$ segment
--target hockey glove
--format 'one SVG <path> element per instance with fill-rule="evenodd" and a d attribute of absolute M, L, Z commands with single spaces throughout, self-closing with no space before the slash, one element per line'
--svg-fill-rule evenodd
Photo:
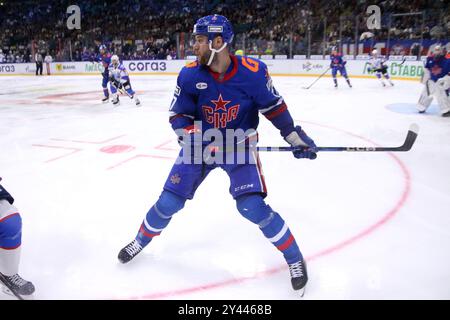
<path fill-rule="evenodd" d="M 447 75 L 443 77 L 438 79 L 436 83 L 442 90 L 446 90 L 450 88 L 450 76 L 448 75 Z"/>
<path fill-rule="evenodd" d="M 189 164 L 199 164 L 203 163 L 203 146 L 202 135 L 200 131 L 193 124 L 192 126 L 182 129 L 175 130 L 178 136 L 178 144 L 182 147 L 183 151 L 183 158 L 184 163 L 189 162 Z"/>
<path fill-rule="evenodd" d="M 311 138 L 307 136 L 300 126 L 296 126 L 294 131 L 284 138 L 292 147 L 297 147 L 299 148 L 293 151 L 294 157 L 298 159 L 303 158 L 307 158 L 312 160 L 316 159 L 317 155 L 316 152 L 317 152 L 315 143 Z"/>

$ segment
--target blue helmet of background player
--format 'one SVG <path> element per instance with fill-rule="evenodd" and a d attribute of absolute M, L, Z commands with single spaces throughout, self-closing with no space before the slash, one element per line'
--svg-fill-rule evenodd
<path fill-rule="evenodd" d="M 206 16 L 197 20 L 196 24 L 194 25 L 193 34 L 196 35 L 203 35 L 207 36 L 209 41 L 213 41 L 215 37 L 220 36 L 222 37 L 224 42 L 228 44 L 232 42 L 234 35 L 231 23 L 229 21 L 226 17 L 219 15 L 216 14 L 212 15 Z"/>
<path fill-rule="evenodd" d="M 193 36 L 200 35 L 208 37 L 208 44 L 211 51 L 208 61 L 205 65 L 210 66 L 214 58 L 215 54 L 220 52 L 226 48 L 232 42 L 234 35 L 231 23 L 230 23 L 226 17 L 216 14 L 203 17 L 197 20 L 196 24 L 194 25 L 193 32 Z M 213 48 L 213 41 L 217 36 L 221 36 L 223 40 L 223 45 L 217 49 Z"/>

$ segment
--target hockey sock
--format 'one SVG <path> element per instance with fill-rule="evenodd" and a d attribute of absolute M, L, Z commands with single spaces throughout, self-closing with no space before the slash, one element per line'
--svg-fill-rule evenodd
<path fill-rule="evenodd" d="M 109 92 L 107 88 L 103 88 L 104 95 L 105 97 L 109 97 Z"/>
<path fill-rule="evenodd" d="M 0 248 L 2 249 L 11 250 L 17 248 L 21 245 L 22 222 L 20 214 L 17 212 L 0 219 Z"/>
<path fill-rule="evenodd" d="M 264 201 L 261 195 L 254 194 L 252 195 L 246 195 L 242 196 L 237 199 L 237 208 L 242 215 L 249 220 L 257 224 L 265 236 L 283 255 L 287 263 L 290 264 L 297 262 L 303 258 L 298 246 L 294 238 L 287 225 L 280 215 L 272 210 Z"/>
<path fill-rule="evenodd" d="M 186 199 L 168 191 L 163 191 L 158 200 L 151 208 L 148 212 L 142 223 L 136 238 L 140 245 L 144 247 L 156 236 L 160 235 L 162 231 L 169 223 L 173 214 L 182 209 L 186 200 Z"/>

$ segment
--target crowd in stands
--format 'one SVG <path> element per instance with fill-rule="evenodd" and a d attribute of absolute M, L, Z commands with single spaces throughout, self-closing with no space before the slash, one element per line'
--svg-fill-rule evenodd
<path fill-rule="evenodd" d="M 375 32 L 377 40 L 385 39 L 389 36 L 398 39 L 448 39 L 450 32 L 450 15 L 447 2 L 443 0 L 414 0 L 410 1 L 392 0 L 377 1 L 373 0 L 258 0 L 254 1 L 236 0 L 185 0 L 171 1 L 159 0 L 97 1 L 81 0 L 76 2 L 81 10 L 81 29 L 68 30 L 66 22 L 69 15 L 66 11 L 72 2 L 65 0 L 60 1 L 44 0 L 24 0 L 20 1 L 4 1 L 0 3 L 0 62 L 30 62 L 34 51 L 52 55 L 56 61 L 69 60 L 78 61 L 91 59 L 98 51 L 98 43 L 106 43 L 111 51 L 126 59 L 178 59 L 190 54 L 189 35 L 195 22 L 199 17 L 213 13 L 225 15 L 232 22 L 236 36 L 234 46 L 244 50 L 246 54 L 305 54 L 309 51 L 319 53 L 327 46 L 335 45 L 341 41 L 354 41 L 362 30 L 366 30 L 367 6 L 375 4 L 380 7 L 382 15 L 382 29 Z M 389 13 L 422 12 L 425 20 L 422 26 L 422 15 L 396 17 L 390 21 L 392 28 L 388 29 Z"/>

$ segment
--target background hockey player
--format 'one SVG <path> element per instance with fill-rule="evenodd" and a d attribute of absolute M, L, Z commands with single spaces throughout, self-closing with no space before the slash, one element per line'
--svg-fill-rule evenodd
<path fill-rule="evenodd" d="M 372 52 L 372 56 L 370 61 L 369 62 L 370 66 L 367 68 L 368 72 L 374 72 L 376 76 L 380 81 L 383 87 L 387 86 L 386 85 L 383 80 L 383 77 L 388 81 L 391 86 L 394 86 L 387 71 L 388 67 L 385 63 L 386 63 L 387 60 L 383 57 L 378 55 L 378 52 L 375 48 Z"/>
<path fill-rule="evenodd" d="M 120 64 L 119 58 L 116 54 L 111 57 L 111 63 L 108 68 L 111 92 L 113 95 L 112 103 L 115 105 L 119 104 L 119 98 L 118 91 L 128 95 L 131 99 L 135 101 L 136 105 L 140 105 L 140 101 L 135 95 L 135 91 L 132 89 L 128 72 L 121 62 Z"/>
<path fill-rule="evenodd" d="M 99 53 L 94 59 L 95 62 L 97 62 L 101 63 L 104 69 L 102 73 L 102 85 L 104 96 L 102 100 L 102 102 L 108 102 L 109 100 L 109 92 L 107 87 L 109 79 L 109 77 L 108 68 L 111 62 L 111 55 L 108 51 L 106 45 L 103 44 L 99 46 Z"/>
<path fill-rule="evenodd" d="M 30 282 L 23 279 L 18 275 L 21 250 L 22 220 L 17 208 L 13 205 L 14 201 L 13 197 L 8 192 L 0 183 L 0 284 L 2 283 L 13 293 L 20 296 L 30 296 L 35 290 L 34 285 Z"/>
<path fill-rule="evenodd" d="M 199 147 L 201 155 L 205 147 L 204 143 L 192 142 L 196 134 L 202 133 L 206 130 L 256 130 L 259 120 L 258 112 L 262 114 L 280 131 L 283 138 L 292 146 L 298 147 L 294 153 L 295 158 L 316 159 L 316 147 L 314 143 L 299 126 L 295 126 L 292 118 L 283 99 L 274 88 L 266 66 L 263 62 L 243 56 L 230 55 L 229 47 L 233 38 L 232 26 L 225 17 L 218 15 L 211 15 L 199 19 L 194 27 L 194 51 L 197 56 L 197 61 L 193 62 L 182 69 L 177 80 L 177 85 L 171 108 L 170 122 L 175 132 L 184 131 L 181 141 L 184 146 L 179 155 L 180 159 L 187 154 L 194 155 L 193 163 L 176 162 L 171 171 L 158 200 L 148 212 L 135 239 L 121 250 L 118 258 L 123 263 L 130 261 L 156 236 L 168 225 L 174 214 L 183 208 L 187 199 L 192 199 L 197 188 L 211 171 L 220 166 L 228 175 L 231 183 L 229 191 L 236 202 L 237 209 L 244 217 L 258 226 L 264 235 L 283 255 L 289 267 L 293 289 L 303 292 L 307 281 L 307 273 L 305 262 L 293 235 L 280 215 L 264 202 L 267 193 L 266 186 L 258 155 L 244 146 L 243 151 L 250 158 L 254 159 L 253 163 L 237 164 L 233 161 L 222 164 L 209 164 L 207 159 L 200 157 L 200 162 L 196 162 L 195 152 Z M 227 140 L 226 145 L 239 143 Z M 194 152 L 189 151 L 193 146 Z"/>
<path fill-rule="evenodd" d="M 336 48 L 333 48 L 330 56 L 331 64 L 330 62 L 330 67 L 332 71 L 332 75 L 334 83 L 336 88 L 338 87 L 338 84 L 336 76 L 338 71 L 340 72 L 341 76 L 343 76 L 348 84 L 349 87 L 353 87 L 352 86 L 348 77 L 347 72 L 345 67 L 346 61 L 344 61 L 342 55 L 338 52 Z"/>
<path fill-rule="evenodd" d="M 430 105 L 434 97 L 435 98 L 440 108 L 441 115 L 444 117 L 450 117 L 450 102 L 449 98 L 450 78 L 450 59 L 447 59 L 441 46 L 437 45 L 433 50 L 433 51 L 426 59 L 422 82 L 424 85 L 417 107 L 420 113 L 424 113 Z"/>

